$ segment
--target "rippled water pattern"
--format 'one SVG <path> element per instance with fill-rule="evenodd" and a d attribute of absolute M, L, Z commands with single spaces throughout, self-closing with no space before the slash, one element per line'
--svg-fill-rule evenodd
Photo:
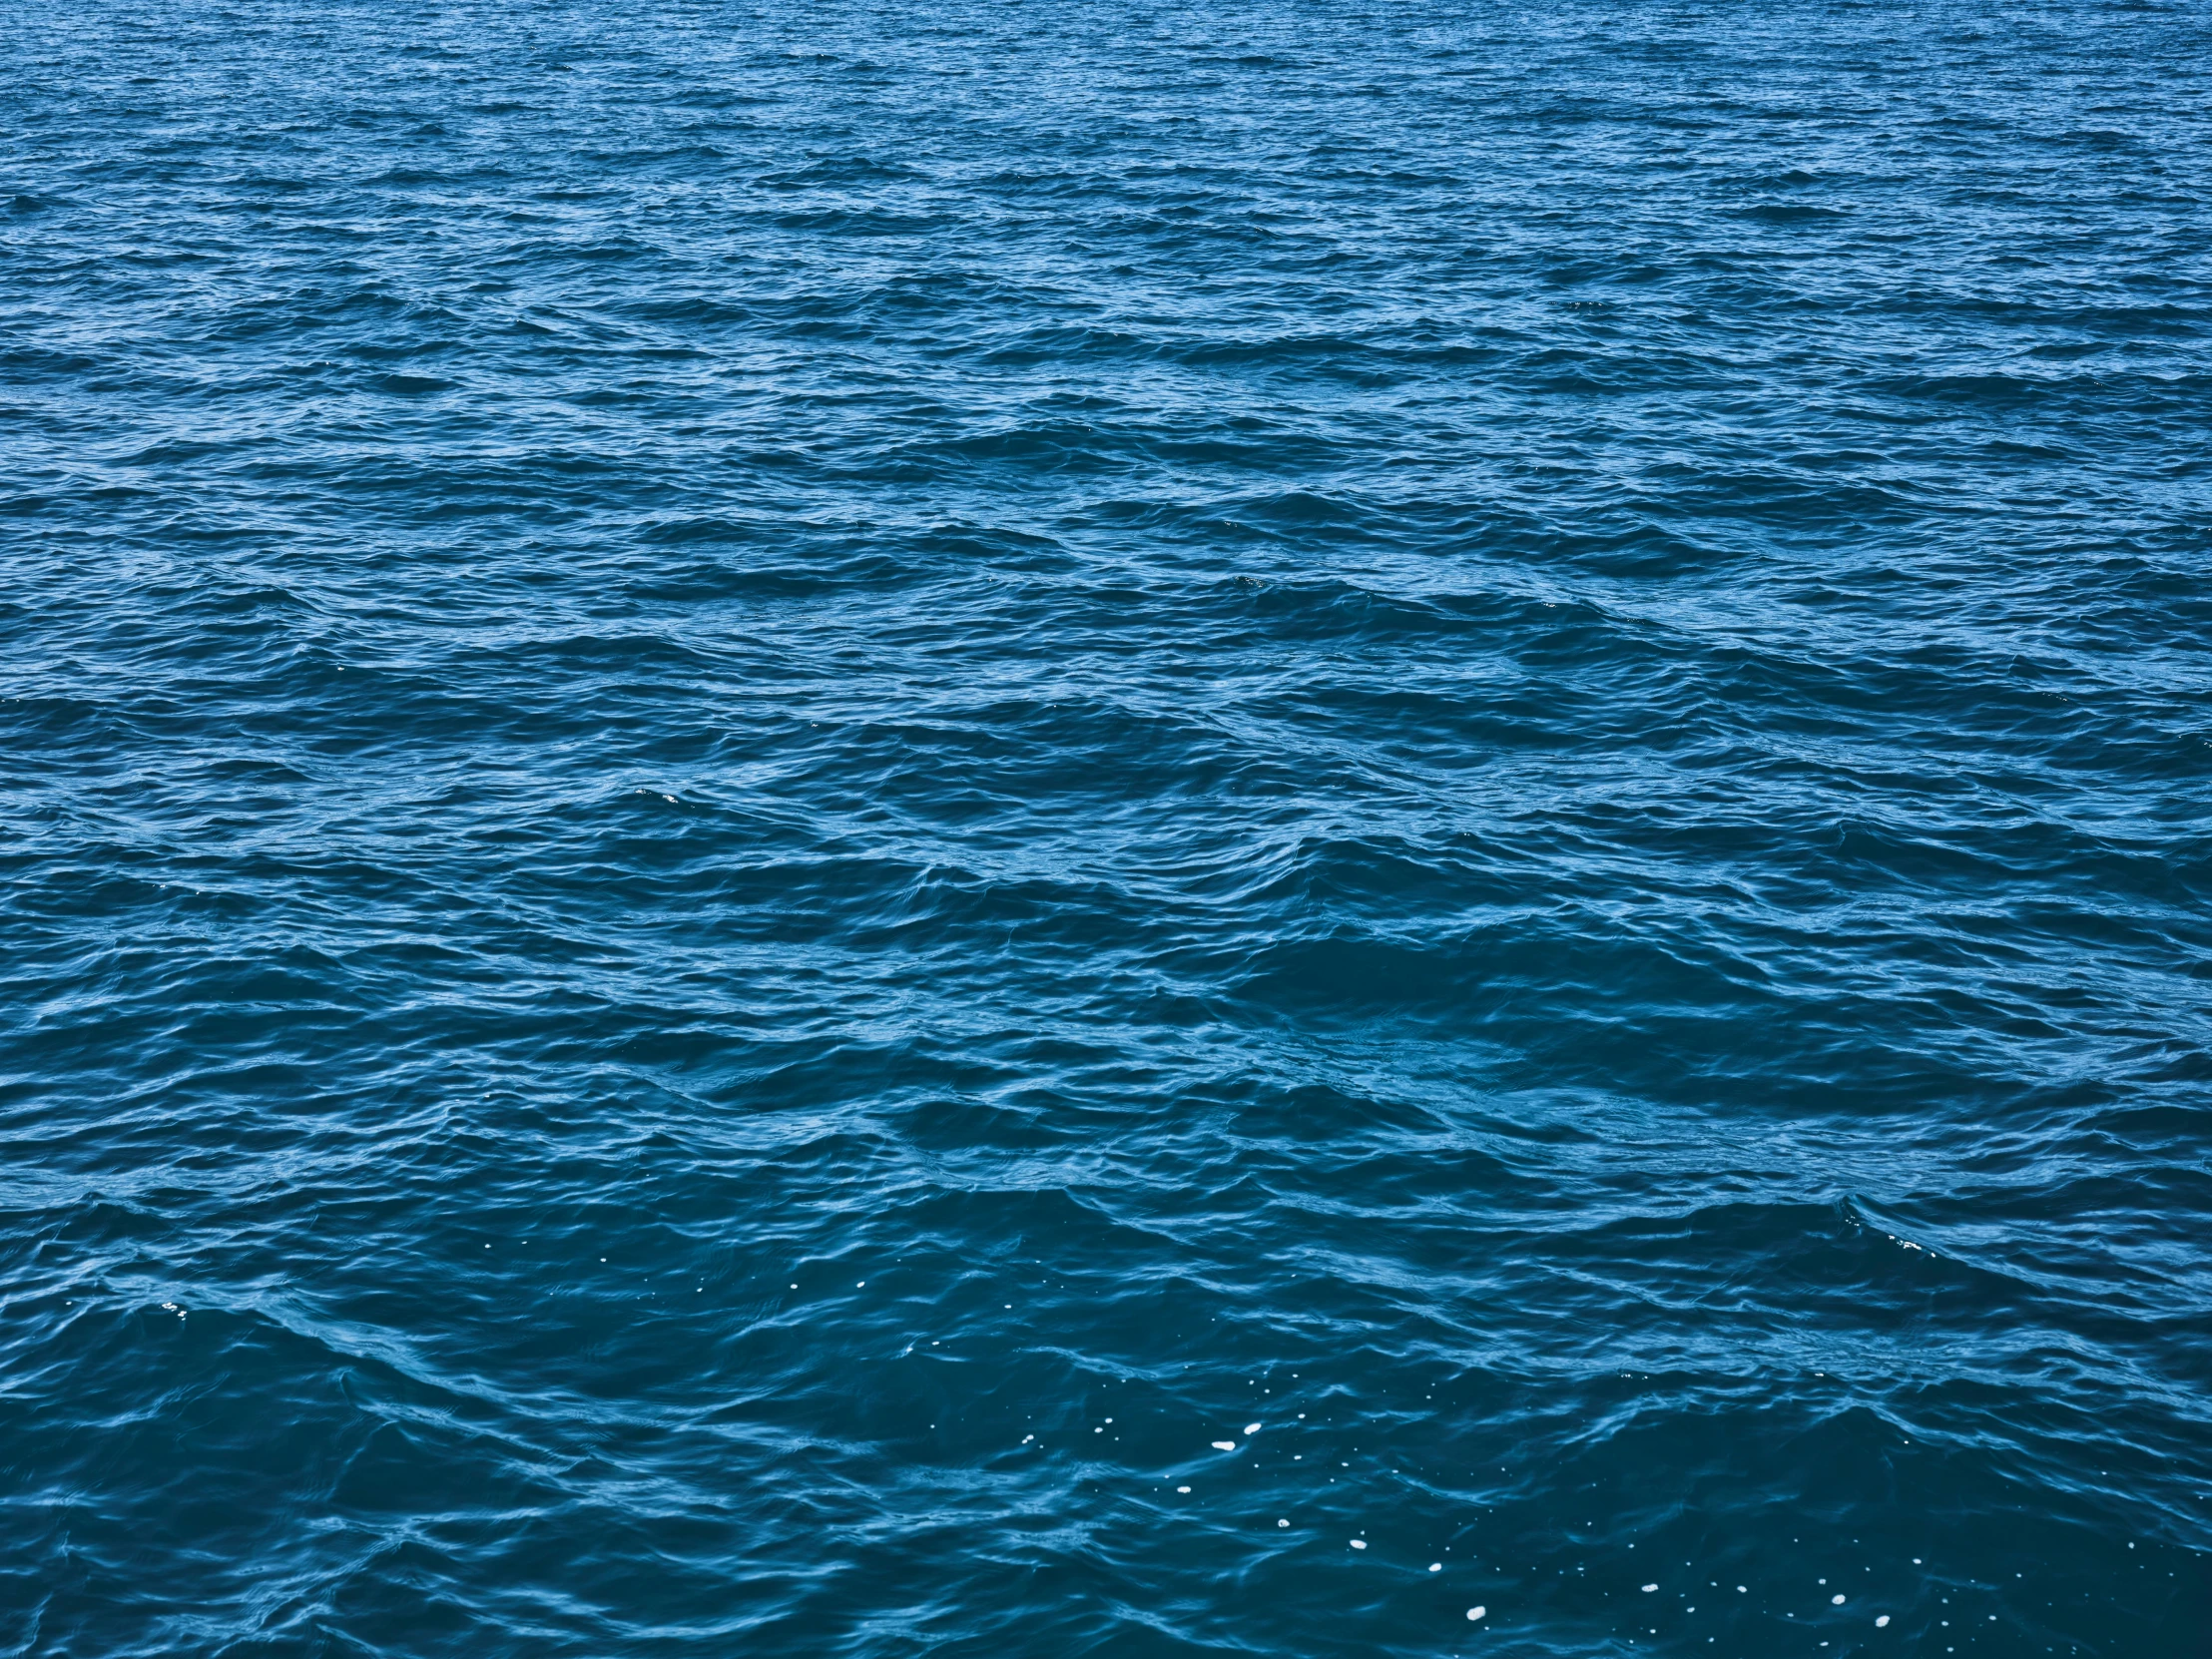
<path fill-rule="evenodd" d="M 44 1656 L 1617 1656 L 2187 1659 L 2212 1631 L 2212 24 L 2202 7 L 973 3 L 912 6 L 18 2 L 0 21 L 0 1652 Z"/>

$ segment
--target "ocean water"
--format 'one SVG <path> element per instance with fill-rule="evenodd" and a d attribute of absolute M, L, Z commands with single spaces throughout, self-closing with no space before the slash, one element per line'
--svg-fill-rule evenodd
<path fill-rule="evenodd" d="M 0 1653 L 49 1656 L 1616 1656 L 2190 1659 L 2212 1639 L 2212 23 L 2201 5 L 941 2 L 886 5 L 15 0 L 0 46 Z"/>

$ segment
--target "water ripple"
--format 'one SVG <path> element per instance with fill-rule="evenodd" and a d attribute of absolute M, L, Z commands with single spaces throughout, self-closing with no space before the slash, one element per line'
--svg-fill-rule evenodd
<path fill-rule="evenodd" d="M 2212 1627 L 2212 1277 L 2208 626 L 2208 59 L 2187 8 L 1562 9 L 994 5 L 866 13 L 809 5 L 28 4 L 0 69 L 0 410 L 11 464 L 0 484 L 0 1649 L 26 1654 L 835 1653 L 2183 1655 Z"/>

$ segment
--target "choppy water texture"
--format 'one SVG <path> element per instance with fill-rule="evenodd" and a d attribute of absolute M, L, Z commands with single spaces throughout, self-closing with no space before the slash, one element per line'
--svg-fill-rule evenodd
<path fill-rule="evenodd" d="M 0 19 L 0 1651 L 40 1655 L 1665 1655 L 2182 1658 L 2212 1630 L 2212 23 L 2200 7 L 1257 5 L 23 4 Z"/>

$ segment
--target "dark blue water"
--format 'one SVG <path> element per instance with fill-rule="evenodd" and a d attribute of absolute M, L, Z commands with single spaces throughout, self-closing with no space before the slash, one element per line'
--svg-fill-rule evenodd
<path fill-rule="evenodd" d="M 2212 1643 L 2212 22 L 2200 6 L 967 3 L 908 6 L 17 1 L 0 36 L 0 1652 L 27 1655 L 1618 1656 L 2188 1659 Z"/>

